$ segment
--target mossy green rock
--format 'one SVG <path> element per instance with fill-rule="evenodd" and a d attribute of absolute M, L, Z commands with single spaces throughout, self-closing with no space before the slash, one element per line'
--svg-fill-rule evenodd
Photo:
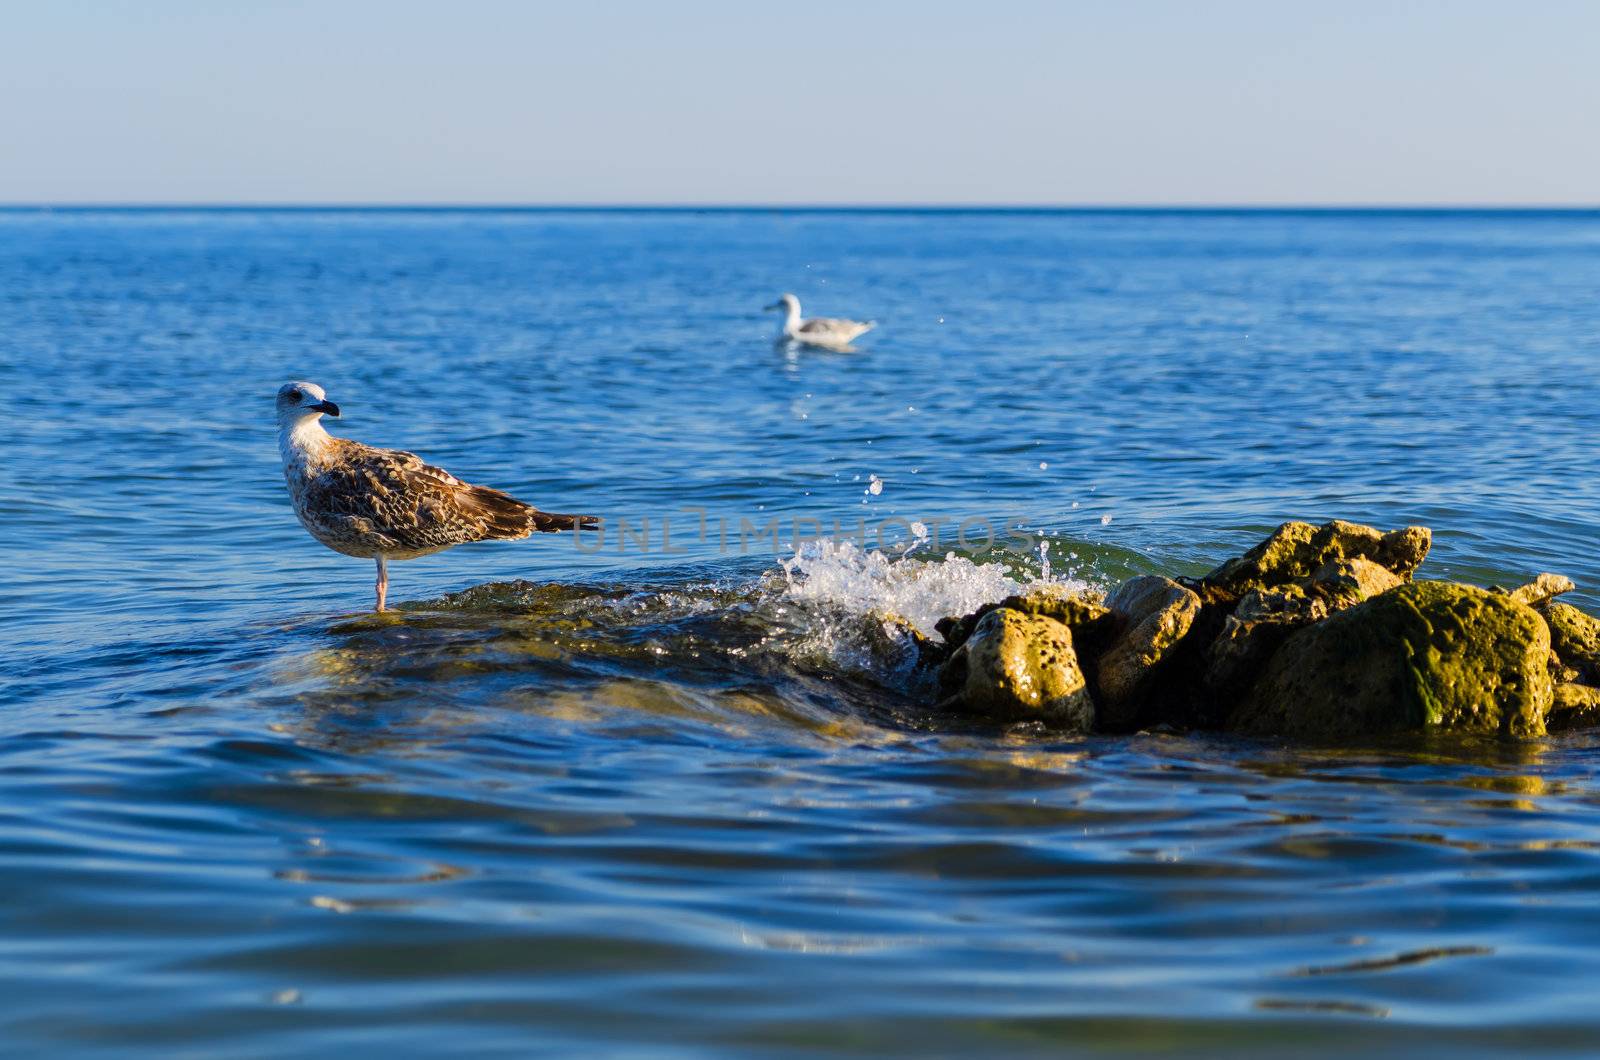
<path fill-rule="evenodd" d="M 1547 728 L 1552 732 L 1561 732 L 1600 726 L 1600 688 L 1576 683 L 1560 683 L 1555 686 L 1553 703 L 1548 718 Z"/>
<path fill-rule="evenodd" d="M 1562 664 L 1575 670 L 1592 683 L 1600 683 L 1600 621 L 1570 605 L 1551 601 L 1540 610 L 1550 629 L 1552 648 Z"/>
<path fill-rule="evenodd" d="M 952 692 L 947 704 L 1001 720 L 1037 719 L 1082 732 L 1089 732 L 1094 726 L 1094 706 L 1074 649 L 1071 629 L 1056 620 L 1001 607 L 986 613 L 941 671 L 941 685 Z"/>
<path fill-rule="evenodd" d="M 1228 561 L 1205 576 L 1205 584 L 1236 596 L 1312 579 L 1326 566 L 1346 560 L 1368 560 L 1402 579 L 1408 578 L 1427 556 L 1431 543 L 1431 531 L 1419 525 L 1385 533 L 1368 526 L 1335 520 L 1318 527 L 1304 522 L 1289 522 L 1281 525 L 1271 536 L 1238 558 Z"/>
<path fill-rule="evenodd" d="M 1404 583 L 1404 578 L 1374 561 L 1357 557 L 1332 561 L 1323 565 L 1312 577 L 1312 585 L 1316 592 L 1327 600 L 1330 612 L 1342 610 L 1378 595 Z"/>
<path fill-rule="evenodd" d="M 1452 582 L 1418 582 L 1402 585 L 1293 634 L 1278 649 L 1255 686 L 1228 721 L 1230 729 L 1313 738 L 1355 737 L 1395 731 L 1429 729 L 1498 734 L 1516 737 L 1543 735 L 1554 692 L 1547 665 L 1551 634 L 1538 613 L 1508 596 Z"/>
<path fill-rule="evenodd" d="M 1226 617 L 1216 637 L 1207 648 L 1203 664 L 1203 677 L 1206 688 L 1215 699 L 1227 705 L 1235 704 L 1255 682 L 1275 651 L 1295 631 L 1327 617 L 1332 610 L 1329 600 L 1322 595 L 1309 593 L 1296 584 L 1279 589 L 1252 591 L 1241 598 L 1232 614 Z"/>
<path fill-rule="evenodd" d="M 1575 583 L 1567 576 L 1545 572 L 1538 574 L 1533 581 L 1511 591 L 1509 595 L 1520 602 L 1538 608 L 1543 606 L 1557 596 L 1572 591 L 1576 588 Z"/>
<path fill-rule="evenodd" d="M 1064 586 L 1046 585 L 1022 594 L 1013 595 L 1002 600 L 998 606 L 1041 617 L 1051 618 L 1071 628 L 1078 639 L 1090 633 L 1103 633 L 1112 623 L 1112 615 L 1102 595 Z"/>
<path fill-rule="evenodd" d="M 1069 627 L 1073 632 L 1075 642 L 1081 653 L 1089 644 L 1097 644 L 1107 637 L 1114 627 L 1113 617 L 1100 594 L 1061 585 L 1044 585 L 1024 593 L 1011 595 L 998 602 L 981 606 L 977 611 L 965 616 L 943 618 L 936 625 L 936 631 L 940 633 L 951 650 L 959 648 L 971 634 L 981 619 L 994 610 L 1007 609 L 1035 616 L 1051 618 Z"/>

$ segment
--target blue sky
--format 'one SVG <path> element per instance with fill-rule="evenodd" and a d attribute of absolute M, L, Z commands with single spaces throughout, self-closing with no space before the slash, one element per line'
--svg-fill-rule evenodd
<path fill-rule="evenodd" d="M 1599 201 L 1600 3 L 1354 2 L 847 2 L 518 3 L 483 0 L 444 2 L 60 2 L 0 7 L 0 202 L 1045 203 L 1594 203 Z"/>

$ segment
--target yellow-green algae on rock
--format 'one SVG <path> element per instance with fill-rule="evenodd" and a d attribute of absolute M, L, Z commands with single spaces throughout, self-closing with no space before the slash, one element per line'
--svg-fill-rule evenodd
<path fill-rule="evenodd" d="M 1111 633 L 1115 623 L 1112 615 L 1100 594 L 1056 585 L 1042 585 L 1023 593 L 1009 596 L 996 603 L 984 605 L 968 616 L 942 618 L 935 627 L 951 651 L 959 648 L 971 634 L 983 617 L 995 610 L 1008 609 L 1030 615 L 1052 619 L 1071 628 L 1079 655 L 1092 650 Z"/>
<path fill-rule="evenodd" d="M 1007 720 L 1041 719 L 1062 727 L 1087 732 L 1094 727 L 1094 706 L 1073 645 L 1072 630 L 1054 619 L 1000 607 L 985 614 L 946 665 L 943 679 L 955 686 L 950 702 L 967 710 Z"/>
<path fill-rule="evenodd" d="M 1576 683 L 1560 683 L 1555 686 L 1554 698 L 1547 722 L 1547 727 L 1551 733 L 1600 726 L 1600 688 Z"/>
<path fill-rule="evenodd" d="M 1600 621 L 1554 599 L 1575 587 L 1568 577 L 1546 573 L 1513 590 L 1410 580 L 1432 542 L 1428 528 L 1416 526 L 1389 532 L 1337 520 L 1320 525 L 1289 521 L 1239 558 L 1223 563 L 1203 578 L 1134 577 L 1102 597 L 1052 585 L 937 623 L 945 642 L 925 644 L 920 664 L 937 670 L 944 705 L 1008 720 L 1026 716 L 1113 732 L 1161 723 L 1184 728 L 1222 728 L 1306 738 L 1359 738 L 1401 731 L 1451 731 L 1519 738 L 1600 725 Z"/>
<path fill-rule="evenodd" d="M 1221 565 L 1201 579 L 1207 587 L 1236 597 L 1248 592 L 1311 579 L 1325 566 L 1349 560 L 1368 560 L 1405 580 L 1423 562 L 1431 546 L 1431 533 L 1427 527 L 1414 526 L 1386 533 L 1364 525 L 1335 520 L 1320 526 L 1294 521 L 1284 523 L 1268 538 L 1241 556 Z"/>
<path fill-rule="evenodd" d="M 1413 581 L 1292 634 L 1275 653 L 1259 681 L 1229 719 L 1229 728 L 1302 737 L 1344 737 L 1410 729 L 1443 729 L 1519 737 L 1543 735 L 1554 694 L 1549 668 L 1550 632 L 1538 613 L 1509 596 L 1457 583 Z"/>
<path fill-rule="evenodd" d="M 1583 680 L 1590 684 L 1600 681 L 1600 621 L 1570 605 L 1552 601 L 1540 609 L 1550 629 L 1553 650 L 1563 663 L 1577 671 Z"/>

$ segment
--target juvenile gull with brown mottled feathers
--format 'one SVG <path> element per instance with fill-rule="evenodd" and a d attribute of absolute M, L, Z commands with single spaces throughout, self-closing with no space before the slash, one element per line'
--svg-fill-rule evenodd
<path fill-rule="evenodd" d="M 408 452 L 377 448 L 327 434 L 320 421 L 323 415 L 340 416 L 339 409 L 314 382 L 290 382 L 278 390 L 276 405 L 280 449 L 290 495 L 299 520 L 318 542 L 344 555 L 377 560 L 376 611 L 386 609 L 387 561 L 411 559 L 474 541 L 525 538 L 535 531 L 552 532 L 599 525 L 598 517 L 544 512 L 497 490 L 468 484 Z"/>

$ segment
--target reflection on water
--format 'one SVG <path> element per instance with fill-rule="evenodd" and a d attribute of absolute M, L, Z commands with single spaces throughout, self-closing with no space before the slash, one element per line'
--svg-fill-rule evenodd
<path fill-rule="evenodd" d="M 940 716 L 881 618 L 891 612 L 920 627 L 1047 576 L 1100 585 L 1146 570 L 1200 571 L 1289 515 L 1433 525 L 1435 574 L 1512 585 L 1545 568 L 1600 586 L 1600 499 L 1588 473 L 1600 409 L 1577 385 L 1596 352 L 1591 299 L 1600 279 L 1596 216 L 117 213 L 0 215 L 0 379 L 16 407 L 2 497 L 14 562 L 1 611 L 0 900 L 7 911 L 0 1035 L 19 1054 L 318 1056 L 379 1041 L 423 1055 L 1059 1055 L 1073 1052 L 1593 1054 L 1600 1029 L 1589 986 L 1600 969 L 1600 795 L 1592 734 L 1522 743 L 1425 737 L 1329 748 L 1171 732 L 1088 738 Z M 307 542 L 283 500 L 267 405 L 284 377 L 338 380 L 352 435 L 400 444 L 549 504 L 659 513 L 690 499 L 737 517 L 1028 517 L 1050 548 L 919 546 L 903 557 L 822 548 L 779 561 L 687 541 L 674 555 L 581 553 L 561 541 L 465 549 L 396 570 L 396 613 L 361 615 L 371 571 Z M 756 294 L 793 287 L 803 266 L 886 322 L 852 358 L 774 355 Z M 142 392 L 181 384 L 198 413 L 152 424 Z M 420 391 L 471 417 L 408 408 Z"/>
<path fill-rule="evenodd" d="M 639 1048 L 681 1034 L 714 1050 L 1051 1050 L 1090 1042 L 1130 1049 L 1215 1040 L 1246 1051 L 1283 1047 L 1276 1019 L 1429 1028 L 1467 1053 L 1495 1048 L 1459 1028 L 1527 1025 L 1586 1004 L 1593 887 L 1600 876 L 1587 744 L 1414 738 L 1331 750 L 1177 734 L 1063 740 L 1038 726 L 953 727 L 895 685 L 895 670 L 825 671 L 793 624 L 835 622 L 834 645 L 862 618 L 766 578 L 746 587 L 489 584 L 389 615 L 306 620 L 248 715 L 199 715 L 165 734 L 160 758 L 84 752 L 82 733 L 34 731 L 13 747 L 10 787 L 54 812 L 31 821 L 9 814 L 6 889 L 18 928 L 7 964 L 24 1005 L 9 1021 L 14 1035 L 72 1046 L 126 1040 L 160 1052 L 204 1034 L 252 1033 L 275 1047 L 319 1047 L 384 1012 L 385 1025 L 443 1046 L 450 1028 Z M 207 984 L 175 1005 L 192 1018 L 173 1024 L 171 991 L 186 981 Z M 102 998 L 97 1021 L 76 1018 L 81 996 Z M 1550 1049 L 1589 1040 L 1576 1023 Z"/>

